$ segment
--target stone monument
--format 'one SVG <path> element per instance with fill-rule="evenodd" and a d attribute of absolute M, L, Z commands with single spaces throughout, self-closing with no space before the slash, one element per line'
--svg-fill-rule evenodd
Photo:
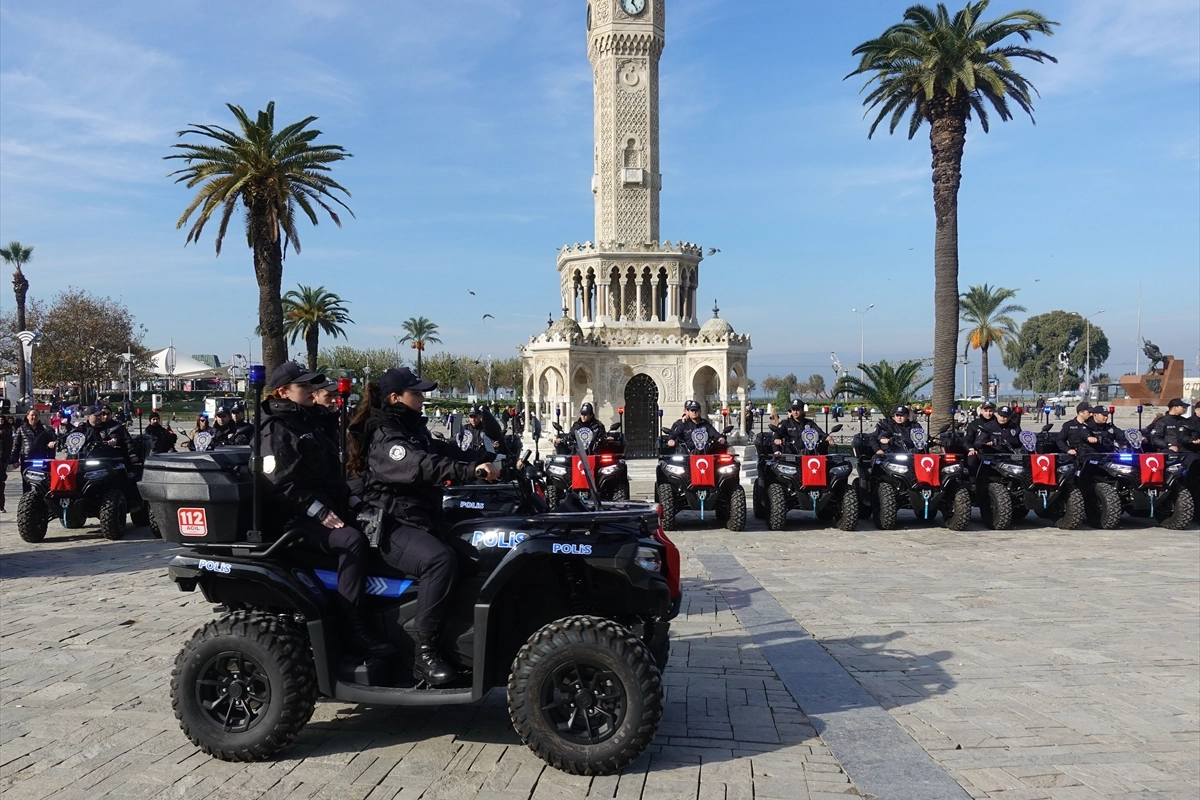
<path fill-rule="evenodd" d="M 560 418 L 566 428 L 583 402 L 593 402 L 598 418 L 607 425 L 622 418 L 630 456 L 651 455 L 660 424 L 669 424 L 681 415 L 684 400 L 696 398 L 710 417 L 727 407 L 732 393 L 743 401 L 750 336 L 736 333 L 714 305 L 712 318 L 701 325 L 697 318 L 697 290 L 702 247 L 687 241 L 659 241 L 659 60 L 664 44 L 665 0 L 591 0 L 586 6 L 588 57 L 594 72 L 594 171 L 591 181 L 595 212 L 595 240 L 562 247 L 557 258 L 563 314 L 521 348 L 527 414 L 536 413 L 546 425 Z"/>
<path fill-rule="evenodd" d="M 1164 355 L 1158 347 L 1148 340 L 1143 340 L 1144 346 L 1143 351 L 1150 361 L 1147 372 L 1142 375 L 1125 375 L 1120 378 L 1120 385 L 1128 398 L 1127 403 L 1131 405 L 1162 405 L 1171 399 L 1183 396 L 1184 363 L 1170 355 Z"/>

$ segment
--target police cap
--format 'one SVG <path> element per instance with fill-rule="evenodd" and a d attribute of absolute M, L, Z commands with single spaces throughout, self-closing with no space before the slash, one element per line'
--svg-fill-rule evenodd
<path fill-rule="evenodd" d="M 899 405 L 894 408 L 892 412 L 892 416 L 906 416 L 910 413 L 910 409 L 906 406 L 902 405 Z"/>
<path fill-rule="evenodd" d="M 687 400 L 684 405 L 685 410 L 694 411 L 700 411 L 701 407 L 698 401 L 694 400 Z"/>
<path fill-rule="evenodd" d="M 592 416 L 594 413 L 593 404 L 585 402 L 580 407 L 579 412 L 581 416 Z"/>
<path fill-rule="evenodd" d="M 1103 415 L 1107 416 L 1109 413 L 1107 407 L 1098 405 L 1092 408 L 1092 412 L 1095 416 L 1096 414 Z"/>
<path fill-rule="evenodd" d="M 1081 402 L 1077 404 L 1075 409 L 1077 413 L 1087 411 L 1085 412 L 1090 412 L 1092 408 L 1090 404 L 1086 402 Z"/>
<path fill-rule="evenodd" d="M 790 403 L 789 410 L 797 410 L 802 412 L 805 411 L 805 406 L 803 402 L 797 399 L 798 400 L 794 400 Z"/>
<path fill-rule="evenodd" d="M 1001 416 L 1010 417 L 1013 415 L 1013 409 L 1009 406 L 1005 405 L 1000 407 L 996 409 L 997 416 Z"/>

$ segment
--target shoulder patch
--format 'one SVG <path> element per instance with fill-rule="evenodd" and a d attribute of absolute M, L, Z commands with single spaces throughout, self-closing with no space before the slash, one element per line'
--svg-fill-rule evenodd
<path fill-rule="evenodd" d="M 275 471 L 276 463 L 275 456 L 271 455 L 263 456 L 263 462 L 262 467 L 264 474 L 271 474 Z"/>
<path fill-rule="evenodd" d="M 391 459 L 395 461 L 399 461 L 406 457 L 406 449 L 401 445 L 398 444 L 391 447 L 388 454 Z"/>

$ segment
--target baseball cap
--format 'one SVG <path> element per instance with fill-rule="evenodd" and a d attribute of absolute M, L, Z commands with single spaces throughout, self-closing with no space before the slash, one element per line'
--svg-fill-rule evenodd
<path fill-rule="evenodd" d="M 1092 408 L 1092 414 L 1102 414 L 1107 416 L 1109 413 L 1107 407 L 1099 405 Z"/>
<path fill-rule="evenodd" d="M 694 400 L 687 400 L 684 405 L 685 410 L 690 410 L 699 411 L 701 407 L 698 401 Z"/>
<path fill-rule="evenodd" d="M 989 401 L 984 403 L 980 405 L 980 410 L 990 409 L 991 410 L 995 410 L 996 408 L 995 404 Z"/>
<path fill-rule="evenodd" d="M 594 413 L 593 404 L 585 402 L 580 407 L 579 411 L 580 415 L 593 415 Z"/>
<path fill-rule="evenodd" d="M 218 409 L 216 413 L 217 417 L 230 417 L 230 412 L 227 408 L 221 407 L 223 408 Z"/>
<path fill-rule="evenodd" d="M 799 400 L 794 400 L 790 403 L 789 410 L 795 410 L 804 411 L 805 407 L 803 402 Z"/>
<path fill-rule="evenodd" d="M 1168 401 L 1167 406 L 1168 409 L 1176 407 L 1187 407 L 1187 404 L 1180 398 L 1175 398 Z"/>
<path fill-rule="evenodd" d="M 1005 405 L 1000 407 L 996 409 L 996 414 L 999 416 L 1013 416 L 1013 409 L 1009 406 Z"/>
<path fill-rule="evenodd" d="M 910 409 L 906 406 L 900 405 L 894 408 L 892 412 L 892 416 L 898 416 L 896 415 L 906 416 L 910 413 Z"/>
<path fill-rule="evenodd" d="M 273 390 L 294 383 L 322 383 L 326 380 L 323 374 L 309 372 L 295 362 L 284 362 L 272 372 L 270 385 Z"/>
<path fill-rule="evenodd" d="M 1086 411 L 1091 412 L 1092 408 L 1090 404 L 1086 402 L 1081 402 L 1077 404 L 1075 409 L 1077 413 L 1079 412 Z"/>
<path fill-rule="evenodd" d="M 481 416 L 482 412 L 481 407 L 477 405 L 472 405 L 468 410 L 468 416 Z"/>
<path fill-rule="evenodd" d="M 102 406 L 97 405 L 93 405 L 84 409 L 82 413 L 86 416 L 91 415 L 97 415 L 104 410 Z"/>
<path fill-rule="evenodd" d="M 412 390 L 424 392 L 436 389 L 438 385 L 436 381 L 424 381 L 409 368 L 390 368 L 380 375 L 378 385 L 385 396 L 394 393 L 399 394 L 406 390 Z"/>

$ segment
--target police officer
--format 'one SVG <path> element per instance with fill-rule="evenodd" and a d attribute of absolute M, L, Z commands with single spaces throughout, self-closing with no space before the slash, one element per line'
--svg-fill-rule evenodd
<path fill-rule="evenodd" d="M 210 447 L 213 448 L 224 445 L 231 444 L 231 440 L 235 430 L 233 425 L 230 411 L 227 408 L 223 407 L 216 412 L 216 418 L 211 430 L 213 434 L 213 439 Z"/>
<path fill-rule="evenodd" d="M 712 443 L 725 444 L 726 440 L 714 427 L 708 420 L 702 418 L 700 402 L 694 400 L 687 400 L 684 405 L 684 417 L 674 424 L 668 436 L 667 446 L 674 447 L 681 441 L 690 449 L 693 443 L 692 432 L 700 427 L 708 431 L 708 441 Z"/>
<path fill-rule="evenodd" d="M 1010 406 L 1002 406 L 995 410 L 994 417 L 983 421 L 978 427 L 976 437 L 971 444 L 972 451 L 981 452 L 1019 452 L 1022 448 L 1020 437 L 1021 430 L 1019 422 Z"/>
<path fill-rule="evenodd" d="M 149 423 L 144 432 L 150 437 L 152 445 L 151 454 L 160 454 L 174 451 L 178 437 L 176 433 L 168 427 L 164 428 L 159 412 L 155 411 L 149 415 Z"/>
<path fill-rule="evenodd" d="M 594 413 L 593 404 L 584 402 L 580 407 L 578 419 L 574 421 L 570 429 L 570 433 L 573 442 L 575 432 L 582 428 L 588 428 L 592 433 L 591 442 L 599 442 L 606 434 L 604 426 L 595 418 Z"/>
<path fill-rule="evenodd" d="M 789 406 L 788 417 L 780 422 L 778 426 L 778 434 L 774 440 L 775 452 L 782 452 L 785 446 L 793 452 L 800 453 L 803 447 L 801 436 L 803 430 L 807 428 L 814 429 L 818 433 L 821 443 L 819 450 L 823 453 L 828 453 L 828 445 L 832 443 L 832 437 L 827 435 L 817 424 L 806 416 L 805 404 L 798 399 L 792 401 Z"/>
<path fill-rule="evenodd" d="M 111 408 L 106 405 L 100 409 L 99 420 L 99 437 L 108 445 L 116 449 L 126 461 L 127 465 L 132 465 L 140 463 L 140 455 L 137 451 L 136 445 L 124 424 L 113 418 Z"/>
<path fill-rule="evenodd" d="M 996 405 L 989 401 L 982 404 L 979 408 L 978 416 L 970 420 L 967 424 L 964 433 L 964 440 L 968 448 L 968 458 L 977 457 L 974 443 L 978 437 L 981 425 L 993 421 Z"/>
<path fill-rule="evenodd" d="M 891 448 L 900 445 L 910 450 L 915 448 L 912 438 L 912 431 L 921 427 L 919 423 L 910 419 L 910 409 L 906 406 L 901 405 L 894 408 L 890 419 L 881 419 L 870 437 L 870 443 L 876 453 L 881 455 Z"/>
<path fill-rule="evenodd" d="M 229 444 L 238 445 L 250 445 L 253 440 L 253 425 L 246 421 L 244 408 L 241 404 L 234 406 L 231 410 L 231 423 L 234 428 Z"/>
<path fill-rule="evenodd" d="M 265 518 L 274 524 L 276 535 L 292 528 L 302 528 L 310 545 L 338 556 L 338 598 L 341 609 L 348 622 L 348 638 L 356 648 L 370 656 L 383 655 L 395 650 L 391 645 L 377 638 L 368 625 L 361 606 L 365 592 L 366 564 L 370 549 L 366 535 L 346 522 L 352 520 L 350 492 L 343 479 L 337 444 L 328 438 L 313 413 L 312 383 L 324 377 L 308 372 L 295 362 L 287 362 L 275 369 L 271 377 L 271 391 L 262 403 L 261 441 L 262 469 L 269 511 Z"/>
<path fill-rule="evenodd" d="M 351 458 L 351 470 L 365 474 L 365 497 L 371 505 L 382 508 L 392 528 L 380 548 L 381 554 L 390 565 L 419 579 L 419 590 L 414 625 L 417 648 L 413 666 L 414 677 L 436 686 L 452 680 L 456 673 L 438 650 L 438 638 L 444 616 L 449 609 L 457 576 L 457 559 L 451 550 L 439 539 L 443 489 L 446 482 L 466 483 L 477 477 L 494 483 L 501 473 L 488 453 L 466 452 L 449 443 L 431 437 L 423 411 L 424 393 L 437 388 L 437 382 L 423 381 L 407 367 L 383 372 L 376 387 L 369 389 L 363 414 L 356 415 L 356 424 L 363 422 L 362 432 Z M 360 448 L 366 446 L 365 459 Z"/>
<path fill-rule="evenodd" d="M 1183 416 L 1187 409 L 1187 404 L 1179 398 L 1169 400 L 1167 414 L 1155 422 L 1151 427 L 1151 443 L 1159 452 L 1168 452 L 1200 453 L 1200 437 L 1192 427 L 1191 423 Z"/>
<path fill-rule="evenodd" d="M 1064 423 L 1056 437 L 1056 442 L 1060 451 L 1072 455 L 1097 451 L 1101 439 L 1086 425 L 1091 416 L 1092 408 L 1087 402 L 1080 402 L 1076 407 L 1076 417 Z"/>
<path fill-rule="evenodd" d="M 1087 424 L 1099 441 L 1096 447 L 1097 451 L 1106 452 L 1112 452 L 1118 449 L 1124 444 L 1125 440 L 1122 431 L 1109 422 L 1109 413 L 1107 407 L 1097 405 L 1092 410 L 1092 415 Z"/>
<path fill-rule="evenodd" d="M 469 408 L 466 421 L 461 435 L 464 445 L 462 449 L 472 453 L 481 451 L 494 452 L 501 448 L 502 431 L 492 415 L 485 405 L 474 405 Z"/>

